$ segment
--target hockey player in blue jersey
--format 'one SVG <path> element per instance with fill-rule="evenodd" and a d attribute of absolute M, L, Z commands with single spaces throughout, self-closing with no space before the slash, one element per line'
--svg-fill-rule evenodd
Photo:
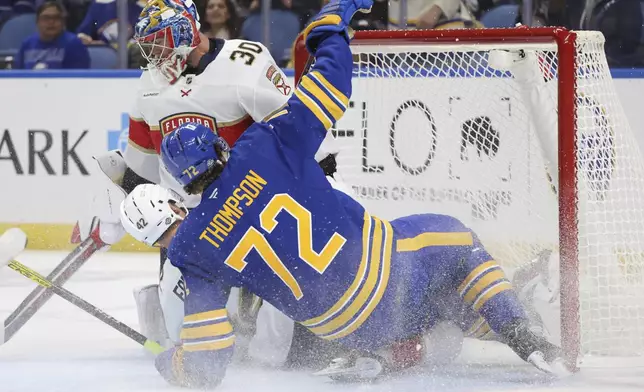
<path fill-rule="evenodd" d="M 221 381 L 232 355 L 235 337 L 225 309 L 231 287 L 245 287 L 320 337 L 366 353 L 377 353 L 381 348 L 423 333 L 441 320 L 455 320 L 464 330 L 476 327 L 471 321 L 478 319 L 525 360 L 548 372 L 562 367 L 560 350 L 529 330 L 525 313 L 503 271 L 487 252 L 474 233 L 456 219 L 445 215 L 421 214 L 388 221 L 373 216 L 356 201 L 331 187 L 313 157 L 329 128 L 343 115 L 351 95 L 352 57 L 347 26 L 354 12 L 371 8 L 372 0 L 337 0 L 328 4 L 304 32 L 308 51 L 316 57 L 314 64 L 282 111 L 265 122 L 252 125 L 238 140 L 233 150 L 211 130 L 198 124 L 186 123 L 164 138 L 160 152 L 166 168 L 190 193 L 203 195 L 201 204 L 187 215 L 178 200 L 151 185 L 138 186 L 121 205 L 121 217 L 127 231 L 142 242 L 168 247 L 169 260 L 182 271 L 188 288 L 181 345 L 158 356 L 156 363 L 161 375 L 173 384 L 196 387 L 213 387 Z"/>

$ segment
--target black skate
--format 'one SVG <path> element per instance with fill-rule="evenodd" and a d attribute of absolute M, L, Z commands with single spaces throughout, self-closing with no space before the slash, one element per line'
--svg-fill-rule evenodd
<path fill-rule="evenodd" d="M 518 319 L 512 322 L 500 332 L 505 342 L 520 358 L 546 373 L 559 377 L 566 377 L 573 373 L 568 369 L 561 349 L 548 341 L 543 337 L 536 334 L 530 329 L 528 320 Z"/>

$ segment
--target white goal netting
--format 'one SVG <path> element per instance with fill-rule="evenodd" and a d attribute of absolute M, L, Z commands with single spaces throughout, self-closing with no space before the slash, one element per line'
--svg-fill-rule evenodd
<path fill-rule="evenodd" d="M 335 129 L 341 151 L 338 158 L 340 176 L 354 188 L 359 200 L 374 214 L 390 219 L 414 213 L 441 213 L 455 216 L 472 228 L 497 260 L 510 269 L 532 260 L 544 249 L 559 253 L 558 122 L 573 115 L 576 125 L 577 190 L 576 197 L 579 265 L 580 309 L 566 309 L 580 319 L 581 351 L 586 354 L 644 356 L 644 162 L 615 92 L 603 50 L 603 35 L 595 32 L 578 32 L 576 43 L 576 88 L 564 93 L 573 94 L 576 108 L 568 113 L 558 113 L 558 48 L 556 43 L 457 42 L 447 43 L 352 43 L 355 64 L 351 107 Z"/>

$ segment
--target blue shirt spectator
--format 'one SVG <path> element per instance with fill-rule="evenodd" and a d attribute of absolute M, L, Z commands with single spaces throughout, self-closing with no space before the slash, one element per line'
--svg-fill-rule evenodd
<path fill-rule="evenodd" d="M 116 0 L 93 0 L 84 19 L 76 31 L 80 39 L 86 44 L 102 44 L 106 43 L 116 45 L 118 37 L 117 4 Z M 140 0 L 128 0 L 128 6 L 129 32 L 128 39 L 133 35 L 133 27 L 136 23 L 141 12 L 147 2 Z"/>
<path fill-rule="evenodd" d="M 64 30 L 65 9 L 59 2 L 49 1 L 42 4 L 37 11 L 37 26 L 38 32 L 29 37 L 23 42 L 15 59 L 14 69 L 85 69 L 90 67 L 90 61 L 89 52 L 78 37 L 71 33 Z"/>

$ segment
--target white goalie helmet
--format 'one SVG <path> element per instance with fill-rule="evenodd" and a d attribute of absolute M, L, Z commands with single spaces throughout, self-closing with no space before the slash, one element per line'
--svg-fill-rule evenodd
<path fill-rule="evenodd" d="M 126 231 L 137 240 L 153 247 L 161 237 L 175 222 L 184 219 L 170 206 L 170 202 L 182 210 L 187 211 L 182 199 L 178 194 L 172 191 L 155 184 L 143 184 L 137 186 L 125 199 L 120 206 L 120 216 L 121 222 Z"/>

